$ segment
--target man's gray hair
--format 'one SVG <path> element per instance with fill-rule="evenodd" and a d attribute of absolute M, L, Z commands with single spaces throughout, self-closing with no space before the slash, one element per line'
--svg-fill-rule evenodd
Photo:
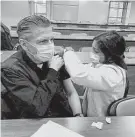
<path fill-rule="evenodd" d="M 33 28 L 40 27 L 46 28 L 51 26 L 51 22 L 45 17 L 40 15 L 41 16 L 35 15 L 30 16 L 26 17 L 19 22 L 17 26 L 17 33 L 20 39 L 20 37 L 21 37 L 25 39 L 27 39 L 27 36 L 32 32 Z"/>

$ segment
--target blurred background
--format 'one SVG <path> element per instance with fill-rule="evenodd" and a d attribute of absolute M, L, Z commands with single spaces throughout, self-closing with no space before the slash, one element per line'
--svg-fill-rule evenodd
<path fill-rule="evenodd" d="M 135 1 L 125 0 L 121 1 L 121 0 L 117 1 L 111 0 L 101 0 L 97 1 L 87 0 L 70 0 L 66 1 L 66 0 L 62 1 L 50 0 L 35 0 L 15 1 L 6 1 L 2 0 L 1 3 L 1 15 L 3 23 L 4 23 L 9 27 L 13 26 L 17 24 L 19 20 L 26 16 L 34 14 L 43 15 L 49 18 L 50 20 L 55 21 L 70 22 L 74 22 L 79 23 L 79 22 L 83 23 L 100 24 L 104 24 L 131 25 L 135 25 Z"/>

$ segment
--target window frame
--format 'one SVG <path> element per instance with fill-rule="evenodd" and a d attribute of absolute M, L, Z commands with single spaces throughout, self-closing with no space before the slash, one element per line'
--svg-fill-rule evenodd
<path fill-rule="evenodd" d="M 128 7 L 129 2 L 127 1 L 109 1 L 109 5 L 108 16 L 107 21 L 108 25 L 113 25 L 111 24 L 120 25 L 124 25 L 126 21 L 126 18 Z M 117 14 L 116 16 L 110 16 L 111 12 L 112 9 L 116 9 L 117 11 L 116 10 Z M 113 4 L 114 3 L 118 3 L 118 6 L 116 7 L 112 6 Z M 119 12 L 122 8 L 122 12 L 121 16 L 119 16 Z M 111 19 L 114 18 L 115 19 L 114 23 L 109 20 L 110 19 Z M 120 4 L 121 2 L 123 6 L 122 7 L 121 9 Z M 118 23 L 118 19 L 121 19 L 120 23 L 119 21 Z"/>

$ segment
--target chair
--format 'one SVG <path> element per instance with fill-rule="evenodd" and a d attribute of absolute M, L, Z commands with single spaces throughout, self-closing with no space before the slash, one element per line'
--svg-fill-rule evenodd
<path fill-rule="evenodd" d="M 87 36 L 87 34 L 85 33 L 72 33 L 71 36 Z"/>
<path fill-rule="evenodd" d="M 131 46 L 130 48 L 129 46 L 129 52 L 135 52 L 135 46 Z"/>
<path fill-rule="evenodd" d="M 58 36 L 62 34 L 59 32 L 53 32 L 53 36 L 55 36 L 53 37 Z"/>
<path fill-rule="evenodd" d="M 125 50 L 125 52 L 129 52 L 129 48 L 128 46 Z"/>
<path fill-rule="evenodd" d="M 135 34 L 128 34 L 128 37 L 132 39 L 134 39 L 135 38 Z"/>
<path fill-rule="evenodd" d="M 92 47 L 82 47 L 78 50 L 81 52 L 91 52 L 92 51 Z"/>
<path fill-rule="evenodd" d="M 128 97 L 117 100 L 110 104 L 109 108 L 108 106 L 108 111 L 107 112 L 109 116 L 135 116 L 135 96 L 131 96 L 129 97 Z"/>
<path fill-rule="evenodd" d="M 130 58 L 135 58 L 135 52 L 126 52 L 124 53 L 125 57 Z"/>
<path fill-rule="evenodd" d="M 63 46 L 55 46 L 55 50 L 59 51 L 60 50 L 64 48 Z"/>

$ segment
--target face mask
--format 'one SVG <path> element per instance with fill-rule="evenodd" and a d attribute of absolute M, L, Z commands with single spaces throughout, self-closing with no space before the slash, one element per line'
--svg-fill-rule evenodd
<path fill-rule="evenodd" d="M 43 46 L 41 46 L 37 47 L 37 52 L 36 56 L 42 61 L 45 62 L 51 60 L 54 55 L 54 43 L 53 42 L 47 45 Z"/>
<path fill-rule="evenodd" d="M 31 46 L 30 49 L 28 48 L 29 49 L 25 52 L 27 52 L 33 56 L 36 63 L 39 63 L 37 62 L 41 63 L 46 62 L 52 59 L 52 58 L 54 54 L 54 44 L 55 43 L 51 42 L 47 45 L 41 45 L 35 46 L 30 43 L 27 41 L 26 42 Z"/>
<path fill-rule="evenodd" d="M 92 52 L 90 52 L 90 58 L 93 63 L 99 63 L 100 61 L 100 57 L 94 53 Z"/>

